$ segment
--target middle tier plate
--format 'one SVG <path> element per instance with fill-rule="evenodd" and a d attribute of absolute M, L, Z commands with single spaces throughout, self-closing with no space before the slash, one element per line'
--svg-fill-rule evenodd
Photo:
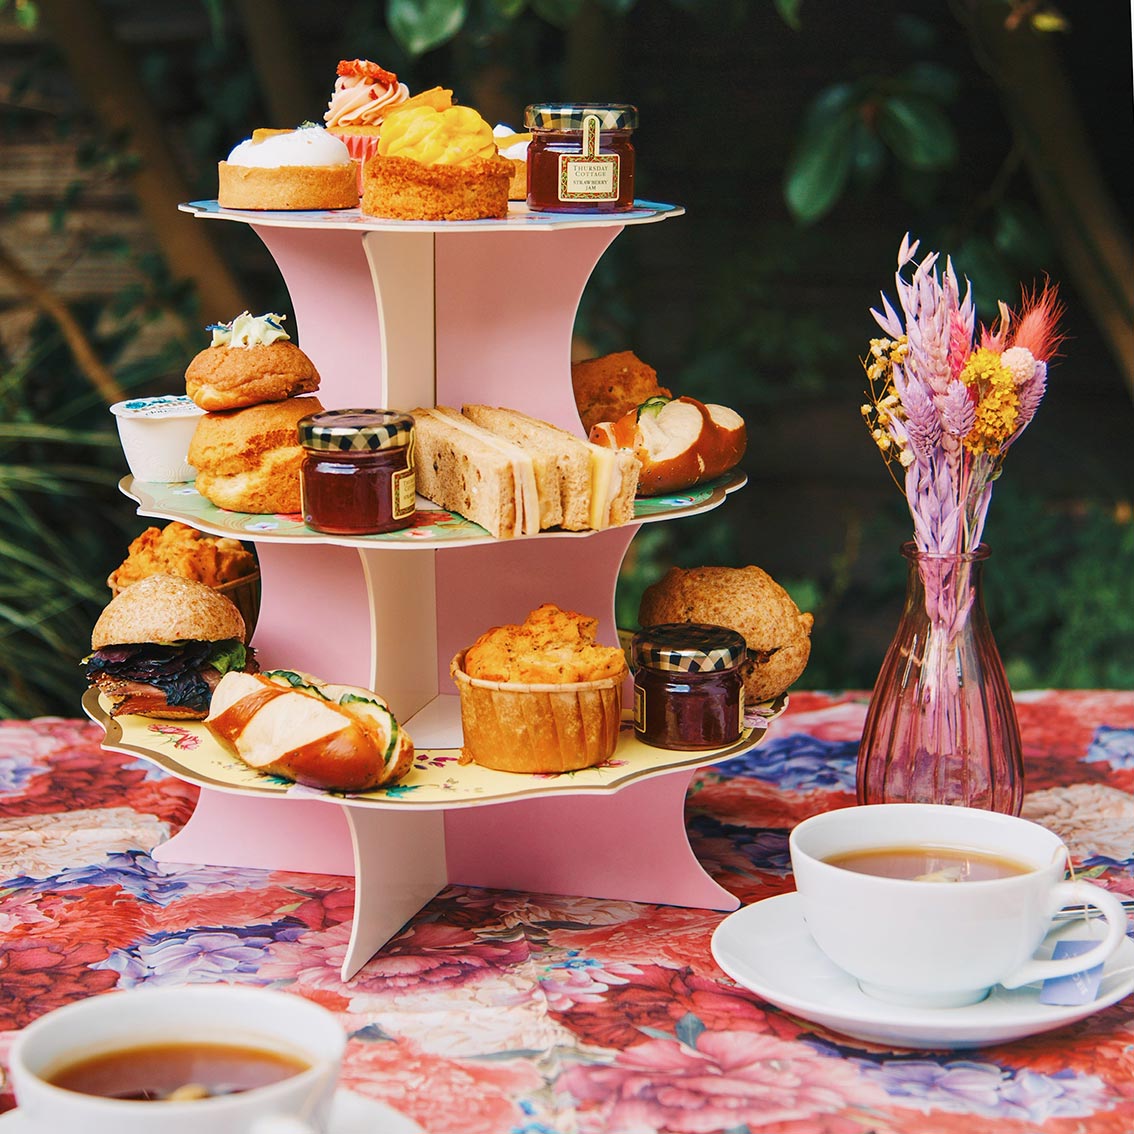
<path fill-rule="evenodd" d="M 378 546 L 405 549 L 413 547 L 516 542 L 495 539 L 483 528 L 454 513 L 447 512 L 420 498 L 412 525 L 397 532 L 371 535 L 345 536 L 322 533 L 307 527 L 299 514 L 250 514 L 221 510 L 198 493 L 192 482 L 144 482 L 127 475 L 119 482 L 120 491 L 137 502 L 139 514 L 179 520 L 208 533 L 257 541 L 300 541 L 366 548 Z M 732 473 L 679 494 L 637 498 L 635 505 L 635 524 L 691 515 L 717 508 L 726 497 L 747 483 L 747 475 L 735 469 Z M 515 540 L 545 537 L 587 537 L 594 531 L 573 532 L 553 530 Z"/>
<path fill-rule="evenodd" d="M 416 751 L 413 768 L 402 781 L 390 787 L 357 794 L 324 791 L 305 787 L 252 768 L 222 746 L 201 722 L 166 720 L 137 716 L 110 717 L 96 690 L 90 689 L 81 701 L 88 716 L 105 729 L 104 747 L 142 757 L 179 778 L 203 787 L 257 795 L 322 800 L 348 806 L 439 809 L 495 803 L 544 795 L 601 793 L 616 790 L 634 781 L 682 768 L 711 764 L 752 748 L 762 740 L 767 724 L 786 708 L 786 696 L 763 708 L 763 728 L 747 729 L 740 741 L 726 748 L 706 751 L 679 751 L 652 747 L 635 739 L 632 722 L 625 719 L 614 756 L 598 767 L 560 774 L 523 774 L 498 771 L 460 762 L 460 749 L 423 749 Z"/>

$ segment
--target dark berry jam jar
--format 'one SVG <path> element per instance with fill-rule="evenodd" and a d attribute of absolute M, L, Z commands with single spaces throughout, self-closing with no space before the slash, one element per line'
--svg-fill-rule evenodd
<path fill-rule="evenodd" d="M 322 411 L 302 418 L 296 427 L 304 454 L 301 466 L 301 505 L 305 523 L 315 530 L 331 534 L 349 535 L 383 533 L 409 527 L 415 510 L 414 423 L 410 415 L 377 409 L 343 409 Z"/>
<path fill-rule="evenodd" d="M 634 705 L 635 733 L 645 744 L 668 749 L 689 750 L 722 748 L 740 740 L 744 715 L 744 691 L 741 666 L 746 656 L 745 638 L 734 630 L 714 625 L 669 623 L 645 628 L 634 635 L 631 648 L 631 665 L 634 675 Z"/>
<path fill-rule="evenodd" d="M 633 207 L 635 152 L 631 137 L 638 124 L 638 109 L 630 104 L 566 103 L 530 104 L 525 110 L 525 127 L 532 135 L 527 154 L 528 177 L 527 204 L 532 210 L 558 212 L 600 212 L 627 211 Z"/>

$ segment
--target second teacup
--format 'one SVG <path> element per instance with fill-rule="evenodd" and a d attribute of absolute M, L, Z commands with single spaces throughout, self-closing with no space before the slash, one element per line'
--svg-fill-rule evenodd
<path fill-rule="evenodd" d="M 856 978 L 866 994 L 889 1002 L 930 1008 L 959 1006 L 979 1002 L 996 983 L 1009 988 L 1084 971 L 1105 961 L 1123 942 L 1127 918 L 1120 902 L 1100 887 L 1081 881 L 1063 881 L 1069 854 L 1059 837 L 1037 824 L 1009 815 L 969 808 L 923 804 L 884 804 L 844 808 L 814 816 L 794 827 L 789 840 L 793 870 L 808 930 L 821 950 L 838 966 Z M 1095 907 L 1103 917 L 1084 925 L 1104 927 L 1100 940 L 1087 952 L 1058 961 L 1034 957 L 1060 908 L 1080 904 Z M 943 852 L 958 865 L 945 871 L 903 868 L 899 862 L 928 848 Z"/>

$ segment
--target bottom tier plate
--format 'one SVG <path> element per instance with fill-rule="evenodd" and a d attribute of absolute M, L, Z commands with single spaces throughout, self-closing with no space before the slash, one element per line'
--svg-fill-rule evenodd
<path fill-rule="evenodd" d="M 421 749 L 416 752 L 413 768 L 402 781 L 389 787 L 356 794 L 323 791 L 303 786 L 251 768 L 216 741 L 201 722 L 164 720 L 132 715 L 112 718 L 97 691 L 91 688 L 82 700 L 84 712 L 105 730 L 104 747 L 140 756 L 183 780 L 205 787 L 257 795 L 326 800 L 350 806 L 367 807 L 453 808 L 561 793 L 580 794 L 614 791 L 634 781 L 682 768 L 713 764 L 750 749 L 762 740 L 768 723 L 786 707 L 787 696 L 767 706 L 761 728 L 747 729 L 740 741 L 726 748 L 691 752 L 654 748 L 635 739 L 631 720 L 624 720 L 616 752 L 609 761 L 596 767 L 560 774 L 516 774 L 460 763 L 460 749 Z"/>

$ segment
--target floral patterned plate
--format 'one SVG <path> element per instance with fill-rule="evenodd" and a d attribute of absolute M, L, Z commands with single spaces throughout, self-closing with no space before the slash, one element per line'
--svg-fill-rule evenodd
<path fill-rule="evenodd" d="M 771 720 L 786 708 L 787 697 L 764 707 L 762 717 L 749 717 L 744 734 L 736 744 L 717 750 L 687 752 L 651 747 L 635 739 L 631 720 L 624 719 L 616 751 L 610 760 L 599 766 L 561 774 L 519 774 L 459 763 L 460 749 L 418 749 L 412 770 L 397 784 L 363 793 L 348 794 L 303 787 L 285 779 L 253 769 L 217 741 L 200 721 L 163 720 L 132 715 L 111 718 L 95 689 L 88 690 L 82 700 L 85 713 L 105 729 L 104 747 L 139 755 L 184 780 L 203 786 L 245 793 L 324 799 L 353 806 L 440 808 L 481 804 L 556 793 L 583 794 L 615 790 L 630 782 L 685 767 L 691 768 L 716 763 L 756 746 Z"/>
<path fill-rule="evenodd" d="M 983 1002 L 961 1008 L 929 1009 L 889 1004 L 873 999 L 861 991 L 856 981 L 826 958 L 806 930 L 799 894 L 790 893 L 758 901 L 726 917 L 713 934 L 712 953 L 720 967 L 739 984 L 797 1017 L 817 1023 L 853 1038 L 893 1046 L 935 1049 L 960 1049 L 1008 1042 L 1078 1021 L 1126 997 L 1134 988 L 1134 942 L 1127 938 L 1106 964 L 1096 1000 L 1071 1006 L 1041 1004 L 1036 985 L 1009 991 L 997 985 Z M 1065 927 L 1054 932 L 1063 935 L 1081 930 Z"/>
<path fill-rule="evenodd" d="M 245 540 L 320 543 L 363 548 L 418 549 L 424 546 L 467 545 L 500 542 L 478 525 L 457 514 L 438 509 L 435 505 L 419 496 L 412 524 L 405 529 L 383 534 L 351 536 L 330 535 L 308 528 L 299 514 L 250 514 L 221 510 L 197 492 L 192 482 L 145 482 L 126 475 L 118 484 L 122 493 L 137 502 L 139 514 L 180 520 L 207 533 Z M 738 469 L 724 476 L 695 487 L 683 493 L 636 499 L 635 524 L 697 514 L 719 506 L 727 495 L 746 485 L 747 475 Z M 584 538 L 595 533 L 554 531 L 518 539 L 545 538 Z"/>

